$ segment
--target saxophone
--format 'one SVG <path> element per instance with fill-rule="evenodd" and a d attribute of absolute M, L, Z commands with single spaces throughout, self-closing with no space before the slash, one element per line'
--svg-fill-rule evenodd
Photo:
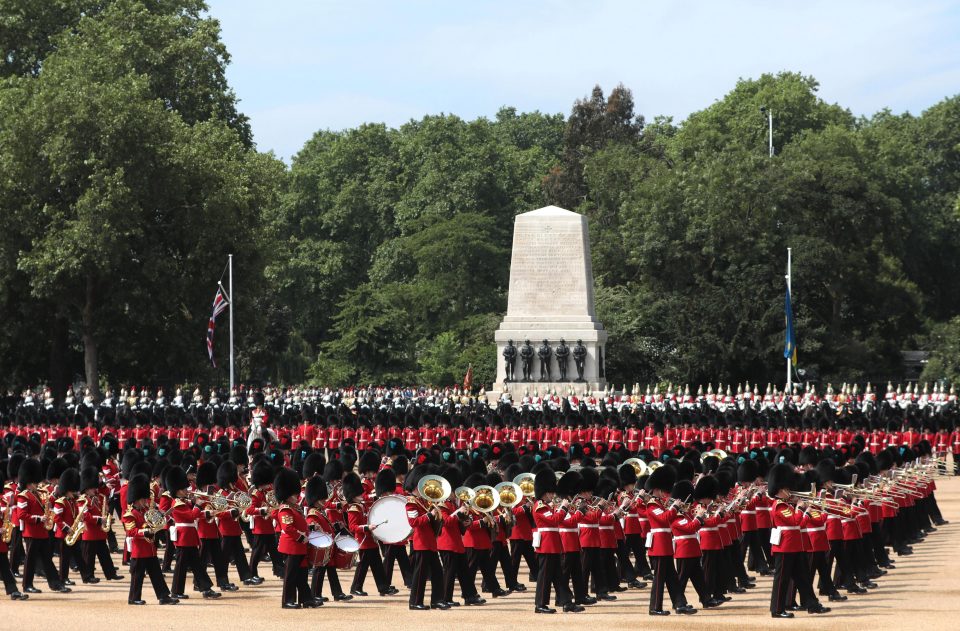
<path fill-rule="evenodd" d="M 89 500 L 81 506 L 73 523 L 70 527 L 70 532 L 64 537 L 64 543 L 68 546 L 74 546 L 79 539 L 86 527 L 83 517 L 88 508 Z"/>
<path fill-rule="evenodd" d="M 55 526 L 55 516 L 51 502 L 52 495 L 49 491 L 40 495 L 41 502 L 44 506 L 44 512 L 43 525 L 46 530 L 53 530 Z"/>
<path fill-rule="evenodd" d="M 8 544 L 11 542 L 13 533 L 14 526 L 12 520 L 12 510 L 15 498 L 11 492 L 9 503 L 4 512 L 2 527 L 0 531 L 0 539 L 3 543 Z"/>
<path fill-rule="evenodd" d="M 105 532 L 108 533 L 112 530 L 113 522 L 113 515 L 109 504 L 107 495 L 102 495 L 102 509 L 101 513 L 102 517 L 102 527 Z"/>

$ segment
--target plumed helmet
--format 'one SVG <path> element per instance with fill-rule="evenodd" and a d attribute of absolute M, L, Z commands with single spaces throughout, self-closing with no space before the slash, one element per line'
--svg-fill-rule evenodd
<path fill-rule="evenodd" d="M 217 470 L 216 475 L 216 483 L 221 489 L 225 489 L 236 483 L 239 476 L 238 471 L 237 464 L 230 460 L 222 462 Z"/>
<path fill-rule="evenodd" d="M 374 482 L 374 486 L 377 497 L 382 497 L 386 495 L 394 493 L 396 488 L 396 476 L 394 471 L 390 468 L 385 468 L 378 472 Z"/>
<path fill-rule="evenodd" d="M 716 498 L 718 489 L 718 483 L 715 477 L 708 475 L 700 478 L 698 481 L 694 490 L 693 497 L 695 500 L 706 499 L 712 499 Z"/>
<path fill-rule="evenodd" d="M 255 465 L 251 473 L 251 482 L 253 486 L 258 486 L 270 484 L 274 478 L 273 467 L 265 460 L 260 460 Z"/>
<path fill-rule="evenodd" d="M 648 476 L 645 488 L 647 491 L 660 490 L 666 493 L 670 492 L 677 479 L 675 470 L 669 466 L 661 466 L 655 470 Z"/>
<path fill-rule="evenodd" d="M 361 480 L 356 473 L 351 472 L 344 477 L 342 483 L 342 487 L 343 497 L 349 502 L 363 495 L 363 488 Z"/>
<path fill-rule="evenodd" d="M 536 499 L 542 499 L 546 493 L 555 493 L 558 487 L 555 473 L 549 469 L 544 469 L 537 473 L 534 480 L 534 490 Z"/>
<path fill-rule="evenodd" d="M 164 487 L 169 493 L 174 494 L 178 491 L 189 488 L 189 482 L 185 471 L 179 467 L 170 466 L 166 471 L 164 475 Z"/>
<path fill-rule="evenodd" d="M 217 484 L 217 466 L 212 461 L 206 461 L 200 465 L 197 471 L 197 475 L 195 484 L 198 489 L 203 489 L 211 485 Z"/>
<path fill-rule="evenodd" d="M 59 477 L 58 490 L 60 495 L 64 495 L 69 492 L 76 493 L 80 491 L 80 474 L 77 469 L 71 467 L 63 471 Z"/>
<path fill-rule="evenodd" d="M 767 477 L 767 492 L 769 497 L 776 497 L 779 492 L 784 489 L 791 489 L 793 484 L 793 479 L 795 475 L 793 465 L 785 463 L 780 463 L 773 466 L 770 470 Z"/>
<path fill-rule="evenodd" d="M 275 495 L 278 502 L 283 502 L 292 496 L 298 497 L 301 490 L 301 480 L 299 474 L 292 469 L 282 467 L 275 477 L 273 482 Z"/>
<path fill-rule="evenodd" d="M 30 484 L 39 484 L 42 480 L 42 469 L 41 464 L 38 460 L 32 459 L 24 459 L 19 468 L 17 477 L 18 483 L 18 488 L 23 488 Z"/>
<path fill-rule="evenodd" d="M 328 497 L 327 483 L 319 476 L 315 476 L 308 479 L 305 490 L 305 503 L 308 507 L 312 507 L 318 501 L 326 500 Z"/>

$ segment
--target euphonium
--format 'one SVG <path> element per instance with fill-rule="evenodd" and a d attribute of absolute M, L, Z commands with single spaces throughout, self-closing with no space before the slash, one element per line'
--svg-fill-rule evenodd
<path fill-rule="evenodd" d="M 530 498 L 534 497 L 534 481 L 535 477 L 532 473 L 526 472 L 518 475 L 513 479 L 513 483 L 519 486 L 524 496 Z"/>
<path fill-rule="evenodd" d="M 440 503 L 446 500 L 451 493 L 450 483 L 444 477 L 433 475 L 427 475 L 422 478 L 418 485 L 418 492 L 420 496 L 429 502 L 434 503 Z"/>
<path fill-rule="evenodd" d="M 499 505 L 507 508 L 512 508 L 518 504 L 524 496 L 520 486 L 512 482 L 503 482 L 495 486 L 495 490 L 499 497 Z"/>

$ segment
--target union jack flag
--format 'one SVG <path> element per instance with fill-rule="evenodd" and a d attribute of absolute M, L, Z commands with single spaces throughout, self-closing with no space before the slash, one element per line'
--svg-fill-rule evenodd
<path fill-rule="evenodd" d="M 212 314 L 208 322 L 206 341 L 209 358 L 213 367 L 217 367 L 214 357 L 214 349 L 213 344 L 216 318 L 230 305 L 224 293 L 222 287 L 219 287 L 214 298 L 213 305 Z"/>

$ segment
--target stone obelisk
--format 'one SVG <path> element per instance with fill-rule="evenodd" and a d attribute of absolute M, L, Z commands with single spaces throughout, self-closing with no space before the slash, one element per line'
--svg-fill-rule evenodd
<path fill-rule="evenodd" d="M 604 362 L 607 333 L 595 316 L 594 291 L 587 217 L 552 205 L 516 216 L 514 229 L 507 313 L 495 335 L 498 371 L 491 396 L 509 392 L 515 401 L 525 394 L 556 392 L 563 397 L 572 391 L 579 395 L 604 389 L 606 385 Z M 562 339 L 571 351 L 567 367 L 567 380 L 560 380 L 555 352 L 549 359 L 549 381 L 541 380 L 541 359 L 534 354 L 529 381 L 523 381 L 522 362 L 519 351 L 528 339 L 535 350 L 546 341 L 554 352 Z M 513 380 L 508 382 L 503 352 L 511 339 L 518 350 Z M 582 380 L 579 379 L 572 351 L 579 341 L 586 350 Z"/>

